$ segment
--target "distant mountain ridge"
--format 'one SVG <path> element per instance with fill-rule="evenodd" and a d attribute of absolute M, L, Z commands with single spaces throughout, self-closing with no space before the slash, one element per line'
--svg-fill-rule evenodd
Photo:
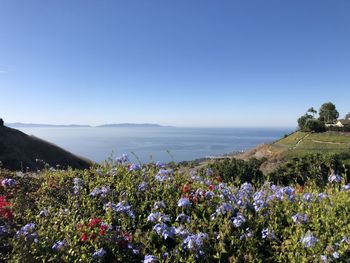
<path fill-rule="evenodd" d="M 97 127 L 172 127 L 170 126 L 163 126 L 158 124 L 148 123 L 139 123 L 141 124 L 135 123 L 126 123 L 106 124 L 94 126 L 88 125 L 79 125 L 75 124 L 65 125 L 45 124 L 43 124 L 25 123 L 17 122 L 15 123 L 5 123 L 6 126 L 14 128 L 25 128 L 38 127 L 36 128 L 43 127 L 43 128 L 48 127 L 46 128 L 54 127 L 61 128 L 59 127 L 66 128 L 71 128 L 88 127 L 92 127 L 90 128 Z"/>
<path fill-rule="evenodd" d="M 21 128 L 30 127 L 92 127 L 89 125 L 79 125 L 75 124 L 63 125 L 47 124 L 43 124 L 25 123 L 18 122 L 14 123 L 5 123 L 5 125 L 9 127 Z"/>

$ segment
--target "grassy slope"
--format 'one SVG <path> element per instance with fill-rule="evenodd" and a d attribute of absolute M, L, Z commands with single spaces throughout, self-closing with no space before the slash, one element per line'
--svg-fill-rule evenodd
<path fill-rule="evenodd" d="M 245 160 L 256 158 L 258 159 L 267 158 L 267 161 L 261 166 L 261 170 L 265 173 L 271 172 L 273 170 L 279 165 L 290 158 L 304 155 L 310 153 L 337 153 L 346 152 L 350 153 L 350 133 L 333 132 L 317 133 L 309 133 L 297 131 L 288 136 L 277 141 L 271 144 L 260 145 L 236 157 Z"/>
<path fill-rule="evenodd" d="M 331 132 L 319 133 L 312 133 L 300 132 L 298 131 L 285 138 L 282 139 L 272 144 L 271 145 L 271 149 L 277 151 L 282 150 L 289 156 L 301 155 L 312 152 L 315 153 L 331 153 L 350 152 L 350 133 Z"/>

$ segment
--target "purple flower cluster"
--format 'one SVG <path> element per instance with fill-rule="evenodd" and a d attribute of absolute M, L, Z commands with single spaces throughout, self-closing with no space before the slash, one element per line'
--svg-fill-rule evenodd
<path fill-rule="evenodd" d="M 1 181 L 1 185 L 4 187 L 15 187 L 17 184 L 16 180 L 15 180 L 11 178 L 6 178 Z"/>
<path fill-rule="evenodd" d="M 266 228 L 264 229 L 263 229 L 261 233 L 262 233 L 262 238 L 265 239 L 275 239 L 275 235 L 274 231 L 269 229 L 270 228 Z"/>
<path fill-rule="evenodd" d="M 167 180 L 172 180 L 173 178 L 171 176 L 173 172 L 172 170 L 160 169 L 154 178 L 160 182 L 163 182 Z"/>
<path fill-rule="evenodd" d="M 19 237 L 24 237 L 25 239 L 25 241 L 33 242 L 33 240 L 36 244 L 38 241 L 37 236 L 38 238 L 38 236 L 36 232 L 34 232 L 35 228 L 35 224 L 33 223 L 29 223 L 25 225 L 24 225 L 21 229 L 17 231 L 16 236 Z"/>
<path fill-rule="evenodd" d="M 68 245 L 66 241 L 64 240 L 60 241 L 59 241 L 55 243 L 52 247 L 53 250 L 56 251 L 61 251 Z"/>
<path fill-rule="evenodd" d="M 181 207 L 186 208 L 190 206 L 191 204 L 188 198 L 183 197 L 179 199 L 178 203 L 178 207 Z"/>
<path fill-rule="evenodd" d="M 92 254 L 93 259 L 97 260 L 98 259 L 103 257 L 107 252 L 102 248 L 96 251 Z"/>
<path fill-rule="evenodd" d="M 123 201 L 116 204 L 110 202 L 104 205 L 104 208 L 105 210 L 110 209 L 118 213 L 121 213 L 126 214 L 130 217 L 134 219 L 135 218 L 135 214 L 132 210 L 130 205 L 127 202 Z"/>
<path fill-rule="evenodd" d="M 158 262 L 157 258 L 155 256 L 151 255 L 146 255 L 143 261 L 143 263 L 154 263 Z"/>
<path fill-rule="evenodd" d="M 147 218 L 147 221 L 152 222 L 170 222 L 171 220 L 169 216 L 167 215 L 162 214 L 159 212 L 153 212 L 155 213 L 151 213 Z"/>
<path fill-rule="evenodd" d="M 133 171 L 141 170 L 141 166 L 137 164 L 133 164 L 135 163 L 131 164 L 128 168 L 128 169 L 130 172 Z"/>
<path fill-rule="evenodd" d="M 307 232 L 307 234 L 301 238 L 301 242 L 304 246 L 306 248 L 310 248 L 314 246 L 319 240 L 310 232 Z"/>
<path fill-rule="evenodd" d="M 194 234 L 187 236 L 187 238 L 183 241 L 182 245 L 185 250 L 188 250 L 194 252 L 201 252 L 202 255 L 202 249 L 203 243 L 205 239 L 208 239 L 208 235 L 205 233 L 197 233 L 199 234 Z"/>
<path fill-rule="evenodd" d="M 292 216 L 292 218 L 293 222 L 298 224 L 302 224 L 307 222 L 308 220 L 308 216 L 305 214 L 300 214 L 298 213 Z"/>
<path fill-rule="evenodd" d="M 104 186 L 100 188 L 99 187 L 95 187 L 91 193 L 88 195 L 92 196 L 95 196 L 106 197 L 109 191 L 110 191 L 110 187 L 108 186 Z"/>
<path fill-rule="evenodd" d="M 174 227 L 170 227 L 163 223 L 157 223 L 153 228 L 153 229 L 158 235 L 162 236 L 165 240 L 169 238 L 173 238 L 175 234 L 175 229 Z"/>
<path fill-rule="evenodd" d="M 80 178 L 77 178 L 77 177 L 73 179 L 73 188 L 74 194 L 79 194 L 83 188 L 84 181 Z"/>
<path fill-rule="evenodd" d="M 333 173 L 333 174 L 329 176 L 328 181 L 331 183 L 340 183 L 342 178 L 341 177 L 340 175 L 336 174 Z"/>
<path fill-rule="evenodd" d="M 116 158 L 117 163 L 122 164 L 127 163 L 129 160 L 129 158 L 127 154 L 122 154 L 122 156 Z"/>

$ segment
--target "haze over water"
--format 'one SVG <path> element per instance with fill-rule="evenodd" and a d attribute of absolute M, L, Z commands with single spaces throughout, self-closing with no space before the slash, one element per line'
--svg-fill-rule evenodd
<path fill-rule="evenodd" d="M 168 162 L 173 160 L 177 162 L 187 160 L 187 161 L 208 156 L 220 155 L 236 151 L 240 151 L 249 149 L 261 143 L 269 143 L 280 138 L 285 134 L 293 131 L 293 128 L 179 128 L 169 127 L 145 128 L 141 127 L 133 128 L 97 128 L 86 127 L 82 128 L 20 128 L 20 130 L 30 135 L 34 135 L 57 145 L 75 154 L 83 156 L 95 161 L 100 162 L 105 160 L 113 154 L 114 157 L 119 156 L 124 153 L 129 154 L 131 160 L 136 161 L 131 152 L 134 152 L 142 162 L 149 162 L 152 156 L 153 161 L 157 161 Z"/>

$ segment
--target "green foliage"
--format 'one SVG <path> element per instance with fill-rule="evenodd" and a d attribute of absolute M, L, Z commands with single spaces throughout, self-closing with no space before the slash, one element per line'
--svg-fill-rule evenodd
<path fill-rule="evenodd" d="M 236 184 L 240 184 L 242 182 L 247 182 L 255 184 L 260 183 L 264 180 L 263 174 L 259 168 L 263 161 L 264 160 L 253 159 L 246 161 L 241 160 L 233 158 L 227 159 L 214 162 L 214 163 L 209 165 L 209 168 L 213 170 L 215 176 L 216 175 L 222 177 L 223 180 L 227 182 L 231 182 Z"/>
<path fill-rule="evenodd" d="M 306 123 L 310 120 L 313 120 L 313 116 L 308 114 L 306 114 L 302 116 L 298 119 L 298 124 L 300 129 L 303 131 L 304 131 Z"/>
<path fill-rule="evenodd" d="M 336 121 L 339 116 L 339 112 L 337 111 L 336 107 L 333 103 L 329 102 L 324 104 L 323 103 L 319 111 L 319 120 L 325 123 L 333 123 Z"/>
<path fill-rule="evenodd" d="M 307 119 L 302 129 L 303 131 L 314 132 L 324 132 L 326 129 L 325 124 L 319 120 L 313 119 Z"/>
<path fill-rule="evenodd" d="M 270 173 L 268 177 L 273 183 L 285 185 L 295 184 L 304 185 L 307 183 L 313 183 L 322 189 L 327 184 L 329 175 L 333 172 L 344 175 L 344 179 L 348 182 L 350 179 L 350 166 L 348 161 L 350 158 L 350 154 L 344 153 L 340 154 L 311 154 L 299 157 L 296 157 L 279 166 L 276 170 Z"/>

